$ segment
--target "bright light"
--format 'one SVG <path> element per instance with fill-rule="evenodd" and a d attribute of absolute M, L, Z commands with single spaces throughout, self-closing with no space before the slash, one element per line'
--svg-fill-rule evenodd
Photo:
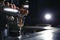
<path fill-rule="evenodd" d="M 4 11 L 13 12 L 18 12 L 18 10 L 10 8 L 4 8 Z"/>
<path fill-rule="evenodd" d="M 41 35 L 43 39 L 44 40 L 53 40 L 53 32 L 55 31 L 51 30 L 47 30 L 42 32 L 43 35 Z"/>
<path fill-rule="evenodd" d="M 24 5 L 24 8 L 29 8 L 29 5 Z"/>
<path fill-rule="evenodd" d="M 44 27 L 44 29 L 51 29 L 53 28 L 49 26 L 45 26 L 47 27 Z"/>
<path fill-rule="evenodd" d="M 39 32 L 36 33 L 40 35 L 36 36 L 37 39 L 40 40 L 53 40 L 54 34 L 53 36 L 54 33 L 53 32 L 57 31 L 55 30 L 47 30 Z"/>
<path fill-rule="evenodd" d="M 44 14 L 46 15 L 44 16 L 46 20 L 50 20 L 52 16 L 51 14 L 47 13 L 48 14 Z"/>
<path fill-rule="evenodd" d="M 22 35 L 18 36 L 19 39 L 23 38 L 22 37 Z"/>

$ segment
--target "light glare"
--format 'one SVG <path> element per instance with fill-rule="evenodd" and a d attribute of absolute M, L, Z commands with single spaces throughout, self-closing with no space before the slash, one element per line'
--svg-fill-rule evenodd
<path fill-rule="evenodd" d="M 4 11 L 13 12 L 18 12 L 18 10 L 10 8 L 4 8 Z"/>
<path fill-rule="evenodd" d="M 24 5 L 24 8 L 29 8 L 29 5 Z"/>
<path fill-rule="evenodd" d="M 51 18 L 51 14 L 45 14 L 45 18 L 46 20 L 50 20 Z"/>
<path fill-rule="evenodd" d="M 47 31 L 43 31 L 43 35 L 41 35 L 43 39 L 44 40 L 53 40 L 53 30 L 45 30 Z"/>

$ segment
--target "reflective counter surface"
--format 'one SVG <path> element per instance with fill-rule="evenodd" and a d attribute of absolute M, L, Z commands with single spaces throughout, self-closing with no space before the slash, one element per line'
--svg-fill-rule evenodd
<path fill-rule="evenodd" d="M 49 29 L 47 28 L 46 30 L 42 30 L 38 32 L 32 33 L 25 35 L 20 36 L 20 39 L 14 38 L 10 37 L 12 38 L 7 38 L 7 40 L 60 40 L 60 28 L 52 27 Z"/>
<path fill-rule="evenodd" d="M 22 39 L 20 40 L 60 40 L 60 28 L 57 28 L 51 27 L 51 29 L 44 30 L 39 32 L 33 33 L 29 35 L 25 35 L 27 36 L 24 38 L 23 37 L 25 36 L 22 36 Z"/>

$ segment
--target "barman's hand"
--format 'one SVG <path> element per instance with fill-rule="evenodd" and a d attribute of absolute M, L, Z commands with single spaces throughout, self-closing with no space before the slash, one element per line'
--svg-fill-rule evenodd
<path fill-rule="evenodd" d="M 4 5 L 7 6 L 13 9 L 16 9 L 20 11 L 22 15 L 27 16 L 29 12 L 28 10 L 22 7 L 20 8 L 15 5 L 16 4 L 11 4 L 8 2 Z M 23 27 L 24 23 L 23 22 L 23 18 L 21 17 L 19 21 L 19 27 Z"/>
<path fill-rule="evenodd" d="M 28 15 L 28 10 L 24 8 L 20 8 L 19 11 L 24 15 Z"/>
<path fill-rule="evenodd" d="M 15 5 L 16 4 L 10 4 L 8 1 L 7 3 L 6 1 L 5 6 L 11 7 L 10 8 L 19 10 L 21 13 L 21 14 L 26 15 L 28 15 L 29 11 L 26 9 L 22 7 L 20 8 Z"/>

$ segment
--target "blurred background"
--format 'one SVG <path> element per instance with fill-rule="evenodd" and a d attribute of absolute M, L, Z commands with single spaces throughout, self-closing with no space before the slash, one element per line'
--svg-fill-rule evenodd
<path fill-rule="evenodd" d="M 29 10 L 29 14 L 27 18 L 26 19 L 25 25 L 34 25 L 32 26 L 39 24 L 50 24 L 55 27 L 59 25 L 60 25 L 60 1 L 56 0 L 29 0 L 29 4 L 30 6 Z M 44 16 L 47 12 L 51 14 L 52 15 L 52 19 L 50 20 L 46 20 L 44 17 Z"/>

